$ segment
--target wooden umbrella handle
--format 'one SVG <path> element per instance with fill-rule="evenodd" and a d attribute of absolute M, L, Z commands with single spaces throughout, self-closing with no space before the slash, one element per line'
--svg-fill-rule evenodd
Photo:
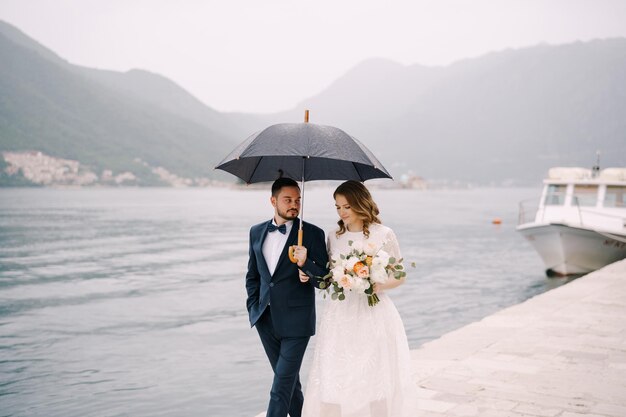
<path fill-rule="evenodd" d="M 294 256 L 294 246 L 291 246 L 288 253 L 290 261 L 293 263 L 297 263 L 297 260 Z M 303 236 L 303 230 L 299 228 L 298 233 L 298 246 L 302 246 Z"/>
<path fill-rule="evenodd" d="M 295 247 L 291 246 L 288 252 L 289 258 L 292 263 L 297 263 L 297 259 L 296 259 L 293 254 L 294 252 L 294 248 Z M 298 231 L 298 246 L 302 246 L 303 236 L 303 231 L 301 227 Z M 304 122 L 307 123 L 309 122 L 309 110 L 305 110 Z M 304 189 L 304 164 L 303 167 L 303 175 L 302 181 L 303 186 L 302 189 Z"/>

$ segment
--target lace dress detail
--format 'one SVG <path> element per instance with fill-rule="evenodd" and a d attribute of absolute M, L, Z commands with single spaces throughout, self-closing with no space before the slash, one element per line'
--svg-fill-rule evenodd
<path fill-rule="evenodd" d="M 342 301 L 326 298 L 318 327 L 315 350 L 306 388 L 303 417 L 413 417 L 415 413 L 416 387 L 411 376 L 411 360 L 403 323 L 392 301 L 384 292 L 379 294 L 380 302 L 375 306 L 369 307 L 366 294 L 345 291 L 346 299 Z M 385 226 L 373 223 L 370 227 L 370 235 L 368 239 L 360 232 L 347 232 L 337 237 L 334 231 L 329 234 L 328 243 L 329 255 L 337 257 L 350 251 L 349 241 L 373 242 L 397 259 L 401 258 L 398 242 L 392 230 Z"/>

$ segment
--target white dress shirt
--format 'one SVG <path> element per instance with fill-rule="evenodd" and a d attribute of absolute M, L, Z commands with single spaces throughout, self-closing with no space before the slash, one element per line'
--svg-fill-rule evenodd
<path fill-rule="evenodd" d="M 286 244 L 293 225 L 293 221 L 288 221 L 285 223 L 286 227 L 286 232 L 284 235 L 277 230 L 268 233 L 263 243 L 262 252 L 271 275 L 273 275 L 277 266 L 281 254 Z M 275 220 L 272 220 L 272 224 L 276 226 Z"/>

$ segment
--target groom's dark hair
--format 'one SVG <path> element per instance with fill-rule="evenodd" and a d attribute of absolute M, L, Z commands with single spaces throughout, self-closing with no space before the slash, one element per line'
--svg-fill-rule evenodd
<path fill-rule="evenodd" d="M 276 180 L 275 180 L 273 184 L 272 185 L 271 192 L 273 197 L 277 197 L 283 187 L 297 187 L 299 190 L 299 186 L 298 183 L 294 180 L 290 178 L 280 178 Z"/>

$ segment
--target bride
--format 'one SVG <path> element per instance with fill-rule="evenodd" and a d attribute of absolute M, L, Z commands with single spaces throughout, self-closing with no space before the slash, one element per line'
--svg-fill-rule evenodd
<path fill-rule="evenodd" d="M 405 278 L 395 279 L 391 273 L 384 283 L 374 284 L 374 290 L 380 300 L 375 306 L 369 306 L 366 293 L 344 290 L 345 299 L 327 302 L 319 323 L 316 345 L 307 385 L 302 416 L 307 417 L 406 417 L 415 415 L 416 388 L 411 376 L 411 363 L 407 339 L 402 321 L 393 303 L 385 292 L 401 285 Z M 338 260 L 341 254 L 348 254 L 353 243 L 374 244 L 399 261 L 401 256 L 396 236 L 390 228 L 382 225 L 378 217 L 379 211 L 368 190 L 361 182 L 347 181 L 339 186 L 333 194 L 337 211 L 340 218 L 338 230 L 330 232 L 328 239 L 329 256 Z M 309 279 L 302 272 L 301 280 Z"/>

